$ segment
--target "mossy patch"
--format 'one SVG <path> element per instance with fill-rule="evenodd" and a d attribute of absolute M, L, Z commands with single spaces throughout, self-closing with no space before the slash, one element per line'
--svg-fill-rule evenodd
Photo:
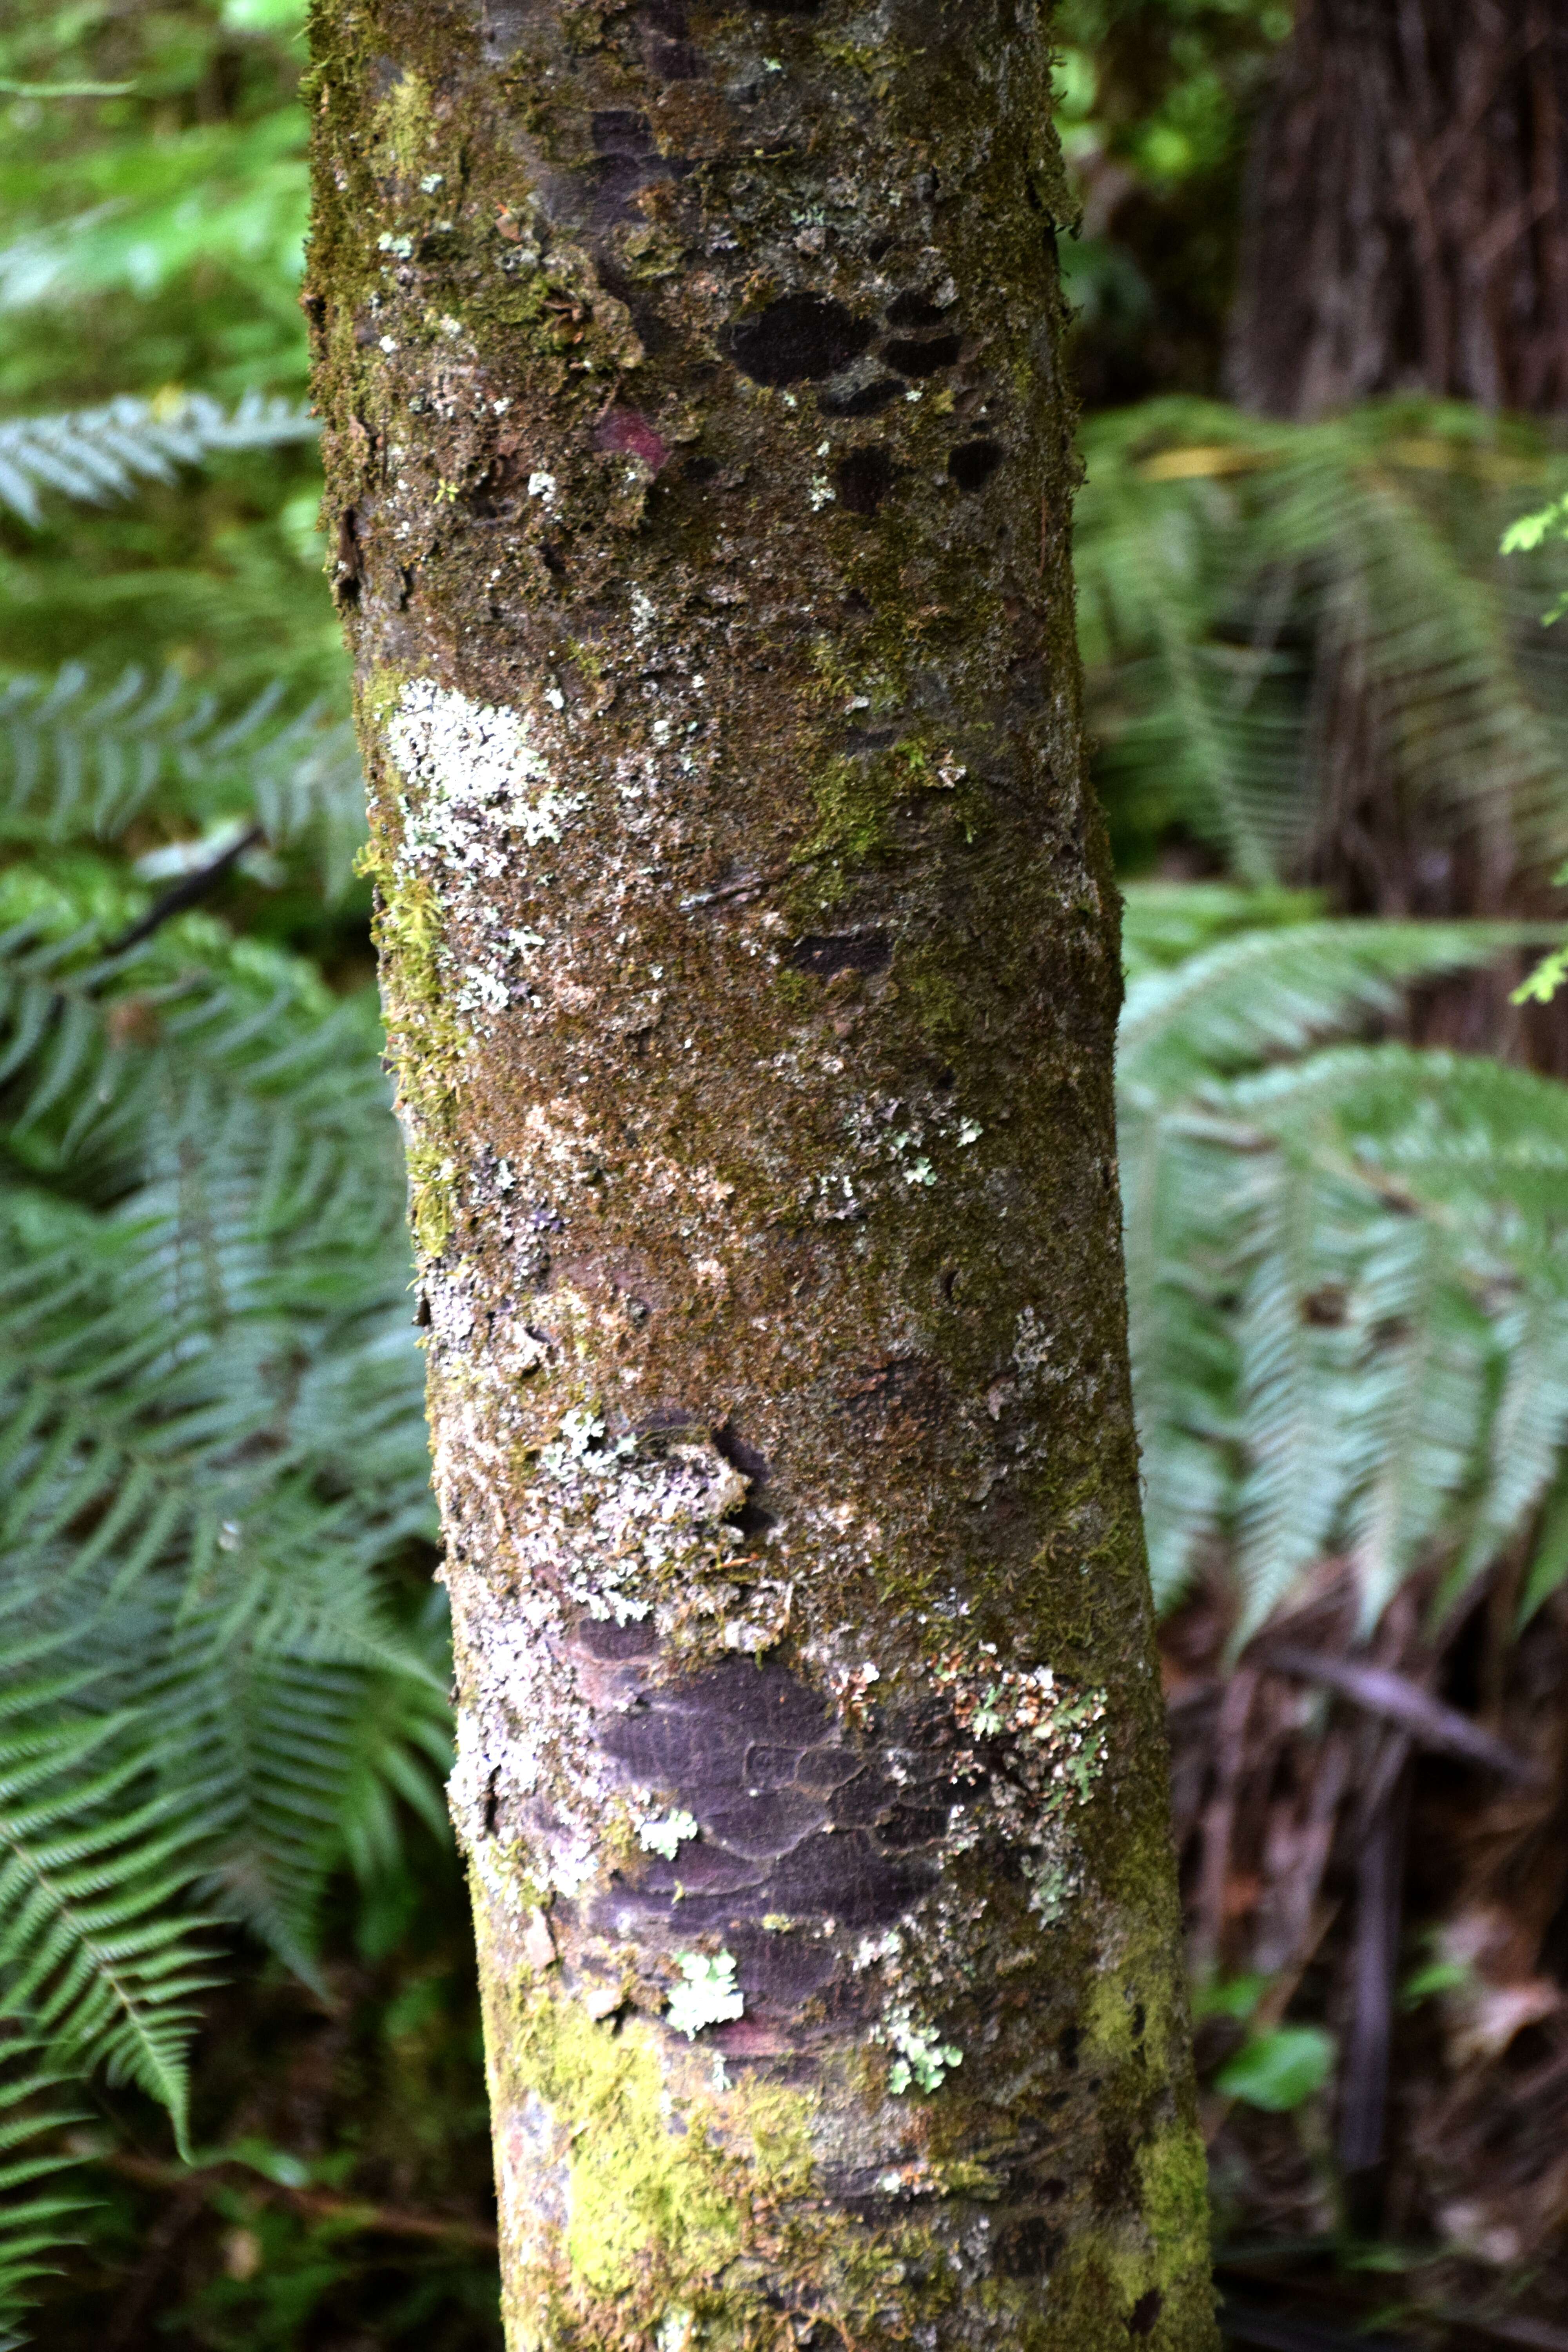
<path fill-rule="evenodd" d="M 373 929 L 381 961 L 384 1008 L 390 1048 L 396 1066 L 400 1102 L 411 1118 L 406 1150 L 411 1219 L 418 1246 L 429 1256 L 441 1255 L 457 1218 L 451 1118 L 465 1043 L 463 1033 L 446 1007 L 439 966 L 442 927 L 437 896 L 425 877 L 401 871 L 383 842 L 374 834 L 355 868 L 373 881 L 377 894 Z"/>

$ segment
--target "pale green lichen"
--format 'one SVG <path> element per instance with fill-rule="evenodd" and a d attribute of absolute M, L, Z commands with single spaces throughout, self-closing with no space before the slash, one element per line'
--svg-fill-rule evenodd
<path fill-rule="evenodd" d="M 888 2088 L 894 2095 L 903 2095 L 912 2086 L 929 2095 L 939 2089 L 947 2074 L 963 2063 L 963 2051 L 955 2044 L 940 2040 L 937 2030 L 928 2024 L 917 2024 L 907 2016 L 895 2016 L 887 2021 L 887 2036 L 898 2053 L 889 2069 Z"/>
<path fill-rule="evenodd" d="M 676 1955 L 682 1979 L 670 1992 L 667 2012 L 667 2022 L 689 2040 L 707 2026 L 740 2018 L 744 2012 L 744 1996 L 735 1980 L 736 1959 L 726 1950 L 711 1957 L 691 1952 Z"/>
<path fill-rule="evenodd" d="M 698 1822 L 689 1811 L 673 1811 L 664 1816 L 646 1820 L 639 1826 L 639 1843 L 644 1851 L 658 1854 L 667 1860 L 674 1860 L 681 1843 L 697 1839 L 700 1833 Z"/>

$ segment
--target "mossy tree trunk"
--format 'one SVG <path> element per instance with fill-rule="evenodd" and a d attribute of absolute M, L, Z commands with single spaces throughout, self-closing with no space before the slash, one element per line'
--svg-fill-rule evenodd
<path fill-rule="evenodd" d="M 316 200 L 310 291 L 341 602 L 357 662 L 385 1002 L 407 1140 L 460 1705 L 453 1806 L 472 1877 L 488 2028 L 510 2344 L 521 2347 L 1169 2347 L 1214 2342 L 1125 1350 L 1110 1081 L 1118 976 L 1115 896 L 1082 775 L 1068 560 L 1069 404 L 1061 382 L 1046 26 L 1010 0 L 704 15 L 697 6 L 320 0 L 315 26 Z"/>

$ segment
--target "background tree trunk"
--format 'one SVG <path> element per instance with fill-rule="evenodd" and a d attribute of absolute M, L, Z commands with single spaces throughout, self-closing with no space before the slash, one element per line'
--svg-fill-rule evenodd
<path fill-rule="evenodd" d="M 1214 2340 L 1125 1350 L 1111 1093 L 1118 975 L 1114 892 L 1082 779 L 1067 530 L 1072 463 L 1049 220 L 1058 200 L 1042 24 L 1008 5 L 709 16 L 661 0 L 639 8 L 321 3 L 315 26 L 316 205 L 310 291 L 341 598 L 358 664 L 385 1000 L 407 1139 L 460 1703 L 453 1808 L 470 1866 L 485 1994 L 510 2338 L 513 2347 L 1205 2347 Z"/>
<path fill-rule="evenodd" d="M 1273 93 L 1255 134 L 1247 197 L 1241 277 L 1229 347 L 1229 385 L 1241 404 L 1279 416 L 1313 417 L 1371 396 L 1414 390 L 1471 399 L 1485 406 L 1552 412 L 1568 404 L 1568 16 L 1552 0 L 1302 0 Z"/>

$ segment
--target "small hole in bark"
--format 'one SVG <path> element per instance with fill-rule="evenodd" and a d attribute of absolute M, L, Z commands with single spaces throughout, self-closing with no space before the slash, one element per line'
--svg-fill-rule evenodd
<path fill-rule="evenodd" d="M 1076 2072 L 1079 2064 L 1079 2053 L 1082 2037 L 1081 2030 L 1076 2026 L 1069 2026 L 1063 2033 L 1058 2047 L 1064 2067 L 1070 2072 Z"/>
<path fill-rule="evenodd" d="M 1002 461 L 1004 453 L 1001 446 L 990 440 L 976 440 L 957 446 L 950 451 L 947 462 L 947 474 L 962 492 L 968 493 L 979 490 L 988 481 Z"/>
<path fill-rule="evenodd" d="M 723 331 L 722 342 L 735 366 L 753 381 L 766 384 L 783 384 L 832 374 L 860 355 L 872 339 L 873 329 L 837 301 L 805 292 L 784 296 L 756 315 L 736 320 Z"/>
<path fill-rule="evenodd" d="M 890 943 L 884 933 L 847 935 L 805 935 L 792 943 L 785 952 L 785 961 L 792 969 L 824 980 L 842 971 L 870 971 L 883 969 L 890 960 Z"/>
<path fill-rule="evenodd" d="M 835 470 L 839 504 L 848 512 L 866 517 L 873 516 L 894 485 L 898 469 L 886 450 L 875 446 L 848 452 Z"/>
<path fill-rule="evenodd" d="M 910 329 L 934 328 L 942 322 L 944 312 L 925 296 L 914 291 L 906 291 L 894 299 L 888 308 L 886 317 L 891 326 Z"/>
<path fill-rule="evenodd" d="M 757 1486 L 764 1485 L 769 1477 L 769 1465 L 765 1456 L 740 1437 L 731 1421 L 727 1420 L 711 1433 L 714 1448 L 728 1464 L 746 1476 Z"/>
<path fill-rule="evenodd" d="M 710 457 L 699 455 L 688 459 L 682 469 L 682 478 L 695 486 L 700 486 L 713 480 L 719 473 L 720 467 L 717 460 Z"/>
<path fill-rule="evenodd" d="M 1142 2001 L 1134 2005 L 1131 2021 L 1131 2032 L 1134 2043 L 1142 2043 L 1144 2035 L 1146 2025 L 1146 2010 Z"/>
<path fill-rule="evenodd" d="M 499 1767 L 492 1769 L 487 1783 L 483 1822 L 485 1835 L 494 1837 L 499 1824 Z"/>
<path fill-rule="evenodd" d="M 1159 2288 L 1152 2288 L 1139 2299 L 1129 2316 L 1127 2323 L 1129 2333 L 1137 2336 L 1147 2336 L 1152 2333 L 1163 2309 L 1163 2296 Z"/>
<path fill-rule="evenodd" d="M 837 394 L 825 393 L 819 396 L 818 404 L 821 413 L 832 416 L 850 418 L 876 414 L 904 397 L 904 386 L 900 379 L 883 377 L 848 392 Z"/>
<path fill-rule="evenodd" d="M 895 337 L 884 344 L 880 355 L 887 364 L 907 377 L 922 379 L 955 363 L 961 352 L 960 338 L 955 334 L 947 334 L 925 340 Z"/>

